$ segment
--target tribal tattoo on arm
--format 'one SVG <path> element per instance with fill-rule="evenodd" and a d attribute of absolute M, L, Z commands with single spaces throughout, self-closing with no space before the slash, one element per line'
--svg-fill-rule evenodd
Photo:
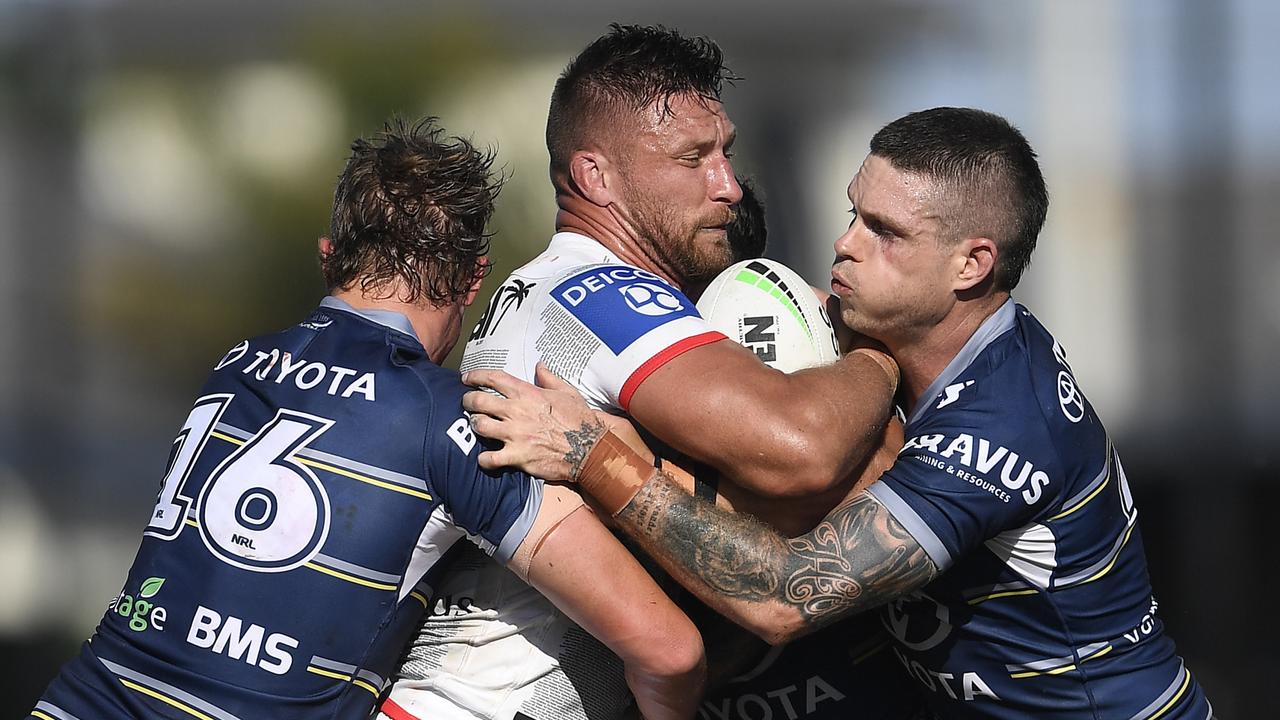
<path fill-rule="evenodd" d="M 866 610 L 927 584 L 937 575 L 937 568 L 918 543 L 882 505 L 864 491 L 839 506 L 806 535 L 789 540 L 750 516 L 734 514 L 684 493 L 661 472 L 641 489 L 629 505 L 617 516 L 617 521 L 676 577 L 711 606 L 768 639 L 784 642 L 848 615 Z"/>

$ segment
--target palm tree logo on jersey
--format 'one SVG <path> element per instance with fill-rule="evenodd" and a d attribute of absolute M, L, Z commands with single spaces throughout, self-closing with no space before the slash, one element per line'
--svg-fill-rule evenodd
<path fill-rule="evenodd" d="M 513 305 L 518 309 L 537 283 L 527 283 L 517 278 L 512 278 L 495 292 L 483 314 L 469 337 L 469 341 L 479 340 L 490 335 L 497 327 Z"/>

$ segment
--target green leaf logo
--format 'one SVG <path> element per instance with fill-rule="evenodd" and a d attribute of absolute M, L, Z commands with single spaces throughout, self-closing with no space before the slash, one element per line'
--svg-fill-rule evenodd
<path fill-rule="evenodd" d="M 166 579 L 159 577 L 151 577 L 144 582 L 141 586 L 139 594 L 139 598 L 149 598 L 154 596 L 158 593 Z"/>

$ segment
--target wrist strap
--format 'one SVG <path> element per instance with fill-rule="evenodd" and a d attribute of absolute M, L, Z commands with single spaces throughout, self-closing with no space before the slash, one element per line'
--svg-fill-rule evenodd
<path fill-rule="evenodd" d="M 615 516 L 627 506 L 655 471 L 654 467 L 622 440 L 608 430 L 596 443 L 584 460 L 577 481 L 582 490 L 595 499 L 598 505 L 611 516 Z"/>

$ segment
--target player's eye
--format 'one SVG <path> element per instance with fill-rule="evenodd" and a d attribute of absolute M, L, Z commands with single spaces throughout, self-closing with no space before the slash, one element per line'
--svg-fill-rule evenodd
<path fill-rule="evenodd" d="M 856 208 L 850 207 L 851 208 L 847 211 L 851 216 L 849 224 L 850 228 L 856 222 L 858 215 Z"/>

